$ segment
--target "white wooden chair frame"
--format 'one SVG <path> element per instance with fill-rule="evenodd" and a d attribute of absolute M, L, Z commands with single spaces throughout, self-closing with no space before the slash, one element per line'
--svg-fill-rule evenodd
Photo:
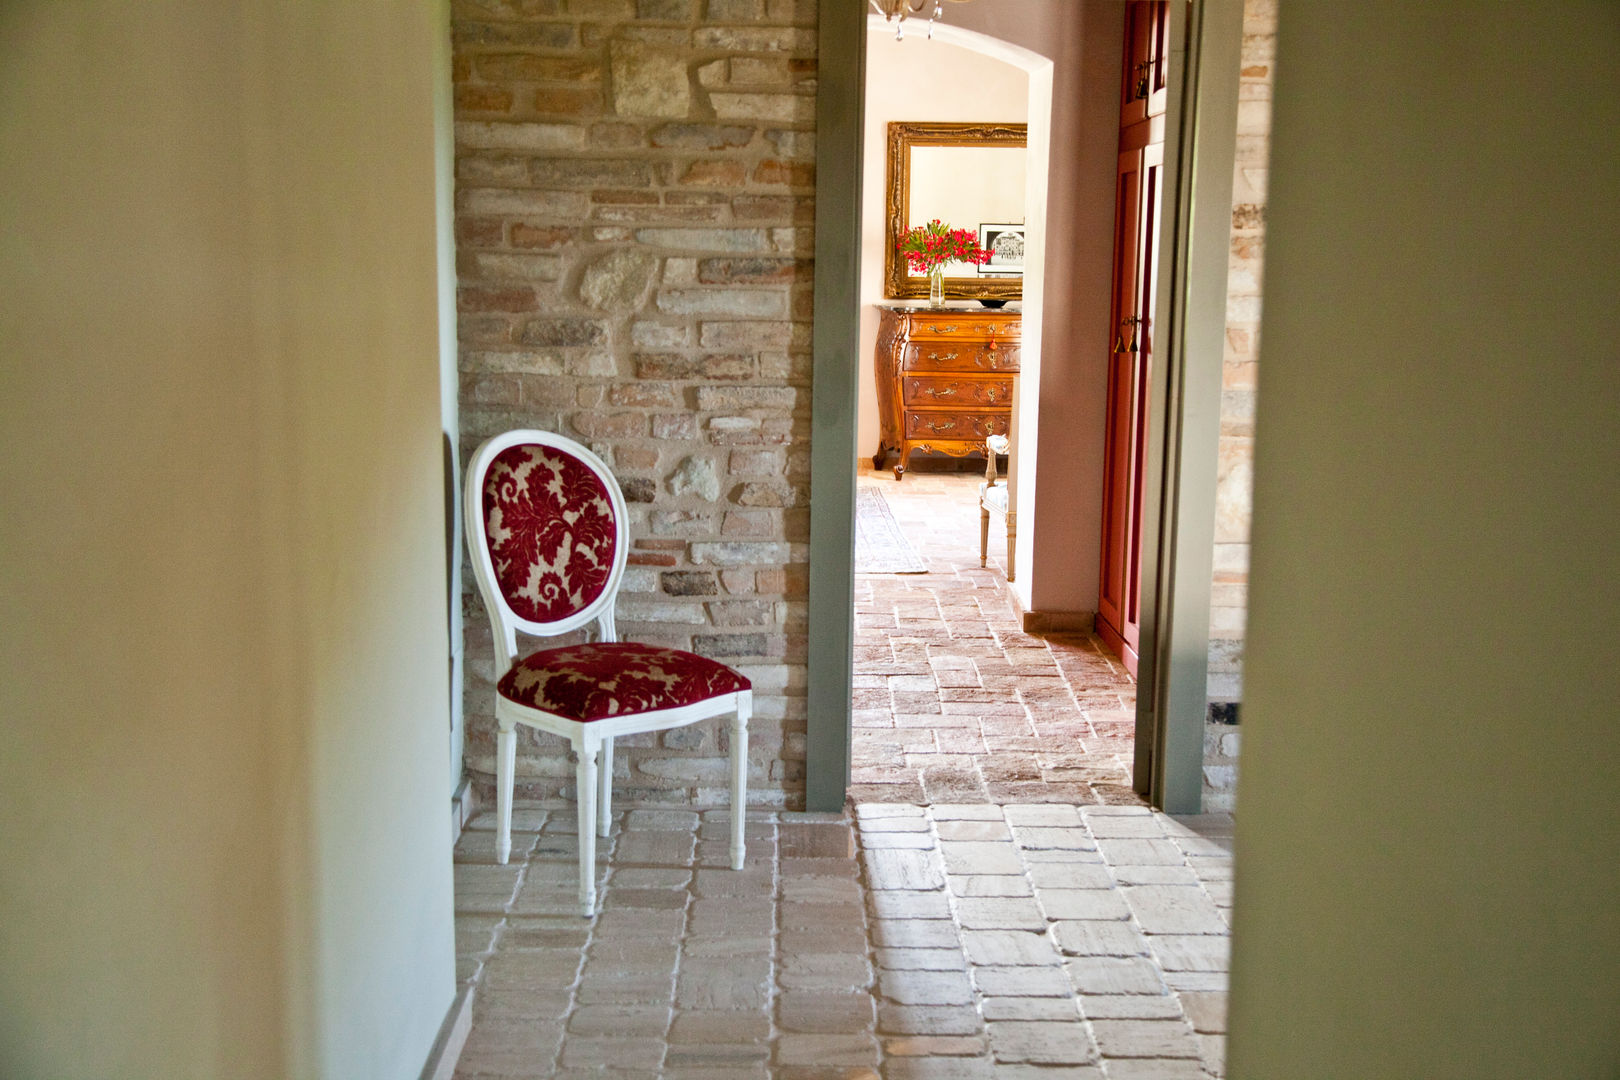
<path fill-rule="evenodd" d="M 1006 580 L 1011 583 L 1015 578 L 1016 513 L 1013 507 L 1013 494 L 1010 488 L 1010 479 L 998 488 L 997 459 L 998 454 L 1010 454 L 1010 441 L 1006 436 L 992 435 L 986 439 L 987 461 L 986 481 L 979 487 L 980 515 L 980 566 L 987 567 L 987 561 L 990 518 L 993 512 L 1005 516 L 1007 548 L 1006 563 Z M 1006 501 L 998 505 L 988 494 L 997 489 Z M 1009 474 L 1011 470 L 1011 462 L 1009 457 Z"/>
<path fill-rule="evenodd" d="M 542 637 L 558 636 L 596 623 L 598 642 L 616 642 L 614 604 L 624 573 L 629 546 L 626 504 L 618 483 L 601 459 L 583 446 L 559 435 L 537 430 L 513 430 L 486 440 L 472 456 L 464 489 L 465 529 L 475 574 L 493 629 L 497 683 L 518 661 L 517 632 Z M 579 611 L 555 622 L 534 622 L 516 615 L 500 591 L 488 546 L 482 492 L 488 468 L 499 454 L 516 445 L 550 446 L 578 459 L 595 473 L 607 492 L 613 511 L 616 542 L 612 569 L 599 597 Z M 751 690 L 743 690 L 684 706 L 583 722 L 517 703 L 497 693 L 497 860 L 504 865 L 509 858 L 517 724 L 525 724 L 569 739 L 577 758 L 576 772 L 579 861 L 579 902 L 582 915 L 590 918 L 596 907 L 596 836 L 609 836 L 614 739 L 619 736 L 679 727 L 731 713 L 731 829 L 730 858 L 732 869 L 742 869 L 745 849 L 747 726 L 752 704 Z"/>

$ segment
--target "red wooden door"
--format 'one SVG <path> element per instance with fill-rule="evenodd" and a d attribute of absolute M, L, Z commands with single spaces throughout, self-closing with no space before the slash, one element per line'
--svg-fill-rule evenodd
<path fill-rule="evenodd" d="M 1142 505 L 1154 320 L 1162 159 L 1162 120 L 1156 119 L 1154 97 L 1162 113 L 1163 32 L 1167 11 L 1165 0 L 1127 3 L 1126 56 L 1116 195 L 1116 227 L 1111 310 L 1112 316 L 1105 444 L 1101 563 L 1097 630 L 1134 676 L 1138 669 Z"/>
<path fill-rule="evenodd" d="M 1168 4 L 1165 0 L 1135 0 L 1126 4 L 1125 46 L 1126 54 L 1121 75 L 1121 129 L 1150 117 L 1164 114 L 1167 102 L 1167 73 Z"/>

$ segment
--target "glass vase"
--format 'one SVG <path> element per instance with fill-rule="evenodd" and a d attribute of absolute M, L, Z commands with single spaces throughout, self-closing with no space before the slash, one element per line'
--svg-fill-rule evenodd
<path fill-rule="evenodd" d="M 945 299 L 944 284 L 944 267 L 940 266 L 933 269 L 929 274 L 930 291 L 929 300 L 930 306 L 936 308 L 943 307 Z"/>

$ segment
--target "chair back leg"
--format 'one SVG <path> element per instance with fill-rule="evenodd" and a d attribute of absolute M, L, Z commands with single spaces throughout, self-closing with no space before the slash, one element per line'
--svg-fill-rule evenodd
<path fill-rule="evenodd" d="M 598 836 L 605 838 L 610 835 L 614 741 L 613 737 L 604 737 L 602 743 L 598 776 L 597 822 Z"/>
<path fill-rule="evenodd" d="M 578 895 L 581 915 L 588 918 L 594 914 L 596 903 L 596 837 L 595 818 L 599 747 L 583 737 L 573 741 L 578 764 L 576 771 L 576 807 L 579 866 Z"/>
<path fill-rule="evenodd" d="M 751 690 L 738 693 L 736 711 L 731 723 L 731 767 L 732 791 L 730 856 L 732 869 L 740 870 L 744 864 L 745 847 L 748 723 L 751 712 Z"/>
<path fill-rule="evenodd" d="M 980 538 L 980 564 L 982 568 L 987 566 L 988 539 L 990 520 L 990 511 L 981 505 Z"/>
<path fill-rule="evenodd" d="M 511 824 L 515 766 L 516 733 L 513 721 L 503 719 L 498 721 L 497 750 L 497 861 L 501 864 L 508 863 L 511 847 Z"/>

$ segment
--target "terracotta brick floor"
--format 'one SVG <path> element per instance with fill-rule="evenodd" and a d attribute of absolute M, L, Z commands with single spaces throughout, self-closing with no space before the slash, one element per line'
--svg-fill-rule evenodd
<path fill-rule="evenodd" d="M 576 914 L 573 809 L 559 802 L 516 810 L 511 864 L 495 865 L 491 813 L 474 820 L 456 848 L 458 976 L 473 994 L 473 1025 L 456 1073 L 458 1080 L 1205 1080 L 1223 1076 L 1232 863 L 1230 814 L 1174 818 L 1137 806 L 864 803 L 841 815 L 750 810 L 746 866 L 729 870 L 727 811 L 674 808 L 621 809 L 600 852 L 601 913 L 591 920 Z"/>
<path fill-rule="evenodd" d="M 858 575 L 853 807 L 841 815 L 750 810 L 745 869 L 728 869 L 728 811 L 685 807 L 623 807 L 599 853 L 602 912 L 591 920 L 575 915 L 574 812 L 563 802 L 525 804 L 515 814 L 512 864 L 495 866 L 491 814 L 475 819 L 457 846 L 456 893 L 459 978 L 473 993 L 473 1027 L 455 1075 L 461 1080 L 1045 1080 L 1212 1080 L 1223 1075 L 1232 819 L 1226 814 L 1173 818 L 1141 806 L 1129 787 L 1134 685 L 1091 635 L 1024 635 L 1000 568 L 978 568 L 975 475 L 910 473 L 902 485 L 865 469 L 859 482 L 878 486 L 928 565 L 927 575 Z"/>
<path fill-rule="evenodd" d="M 925 575 L 857 574 L 852 799 L 857 802 L 948 803 L 1139 803 L 1131 788 L 1135 684 L 1099 640 L 1090 634 L 1024 634 L 1005 577 L 1005 543 L 999 519 L 992 519 L 989 569 L 978 566 L 977 474 L 912 472 L 901 482 L 863 465 L 857 483 L 879 489 L 897 521 L 929 569 Z"/>

